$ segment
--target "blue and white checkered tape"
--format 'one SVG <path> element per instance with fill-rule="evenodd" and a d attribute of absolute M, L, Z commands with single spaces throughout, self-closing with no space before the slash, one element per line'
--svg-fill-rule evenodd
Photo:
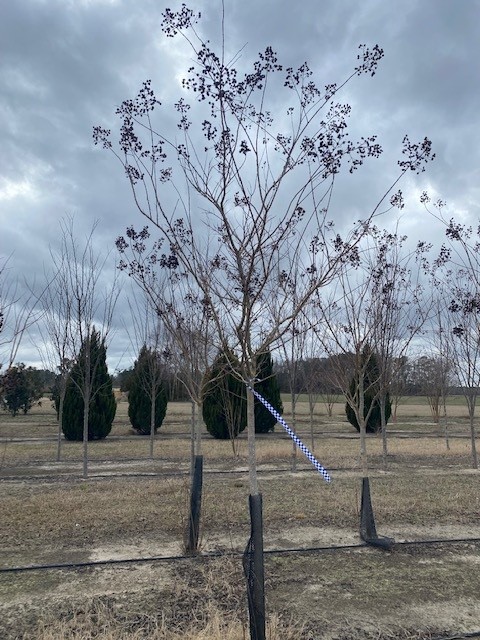
<path fill-rule="evenodd" d="M 331 482 L 331 477 L 323 466 L 315 457 L 304 443 L 297 436 L 274 407 L 249 385 L 247 383 L 247 387 L 270 412 L 275 417 L 278 422 L 292 439 L 302 452 L 322 476 L 326 482 Z"/>

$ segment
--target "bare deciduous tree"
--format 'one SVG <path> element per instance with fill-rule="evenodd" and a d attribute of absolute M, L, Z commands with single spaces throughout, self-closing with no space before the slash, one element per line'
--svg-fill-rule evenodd
<path fill-rule="evenodd" d="M 238 352 L 243 381 L 254 389 L 257 356 L 273 348 L 317 290 L 332 280 L 360 237 L 368 230 L 368 221 L 383 211 L 381 206 L 405 172 L 423 170 L 424 162 L 432 157 L 429 139 L 416 144 L 404 137 L 403 159 L 399 163 L 399 175 L 357 226 L 343 237 L 334 230 L 330 205 L 336 176 L 344 169 L 354 172 L 369 158 L 377 158 L 382 150 L 375 137 L 370 135 L 353 142 L 346 133 L 350 107 L 336 101 L 341 89 L 358 75 L 374 75 L 383 54 L 381 47 L 360 47 L 357 62 L 348 78 L 339 84 L 319 85 L 306 63 L 295 69 L 281 64 L 271 46 L 266 48 L 243 74 L 238 55 L 228 55 L 223 34 L 221 51 L 215 52 L 198 31 L 198 15 L 184 5 L 179 11 L 165 10 L 162 28 L 167 37 L 183 37 L 195 59 L 183 82 L 184 95 L 174 105 L 178 118 L 176 133 L 164 128 L 159 113 L 163 108 L 148 80 L 134 99 L 125 100 L 117 110 L 120 120 L 120 145 L 114 146 L 108 130 L 96 126 L 93 140 L 116 155 L 129 179 L 139 212 L 157 227 L 167 263 L 187 276 L 213 321 L 218 349 L 226 353 L 229 346 Z M 247 416 L 250 495 L 259 496 L 256 468 L 253 394 L 247 393 Z M 293 305 L 288 284 L 296 255 L 301 260 L 303 277 Z M 393 206 L 402 200 L 399 192 L 390 200 Z"/>
<path fill-rule="evenodd" d="M 421 201 L 432 216 L 444 225 L 446 240 L 432 266 L 432 278 L 435 285 L 443 285 L 449 297 L 448 304 L 448 331 L 454 339 L 449 341 L 456 375 L 465 396 L 469 415 L 472 458 L 473 467 L 478 469 L 478 462 L 474 418 L 480 380 L 480 300 L 479 292 L 480 288 L 480 225 L 475 228 L 458 222 L 452 217 L 446 218 L 446 203 L 439 199 L 433 203 L 425 191 L 421 197 Z"/>
<path fill-rule="evenodd" d="M 0 368 L 5 370 L 11 367 L 15 361 L 21 343 L 27 330 L 37 322 L 41 315 L 41 310 L 37 307 L 38 295 L 33 291 L 33 287 L 25 283 L 24 287 L 20 286 L 18 279 L 12 276 L 9 264 L 9 258 L 0 257 Z"/>
<path fill-rule="evenodd" d="M 75 235 L 73 218 L 61 222 L 61 244 L 58 253 L 52 253 L 56 277 L 59 283 L 62 300 L 57 306 L 58 320 L 56 327 L 67 332 L 65 347 L 72 361 L 78 359 L 83 344 L 85 360 L 80 381 L 74 380 L 84 402 L 83 431 L 83 478 L 88 477 L 88 429 L 90 404 L 94 398 L 92 394 L 92 382 L 98 362 L 91 362 L 90 343 L 93 332 L 97 331 L 99 338 L 105 343 L 111 331 L 113 314 L 119 291 L 116 269 L 111 280 L 103 291 L 101 280 L 103 270 L 107 263 L 108 256 L 95 251 L 93 242 L 96 223 L 81 245 Z"/>
<path fill-rule="evenodd" d="M 372 226 L 368 237 L 359 245 L 354 265 L 346 265 L 336 282 L 336 287 L 326 299 L 319 299 L 316 309 L 319 316 L 313 328 L 330 357 L 335 375 L 335 382 L 342 390 L 360 428 L 362 469 L 367 471 L 366 447 L 366 425 L 375 405 L 379 405 L 383 447 L 384 467 L 387 461 L 386 404 L 390 385 L 395 375 L 395 368 L 401 361 L 411 342 L 421 329 L 429 312 L 423 305 L 421 297 L 423 290 L 408 263 L 416 253 L 410 253 L 403 257 L 401 251 L 405 238 Z M 370 408 L 366 410 L 365 399 L 368 394 L 371 401 Z M 345 366 L 351 364 L 350 376 L 346 374 Z M 372 379 L 372 362 L 375 358 L 375 372 Z"/>
<path fill-rule="evenodd" d="M 120 268 L 128 273 L 140 288 L 143 294 L 150 313 L 153 312 L 157 323 L 161 323 L 168 338 L 163 354 L 175 371 L 175 375 L 185 389 L 191 402 L 192 411 L 191 424 L 191 510 L 186 546 L 187 552 L 194 553 L 198 550 L 201 505 L 203 462 L 202 451 L 202 408 L 205 376 L 214 358 L 213 343 L 211 333 L 211 316 L 206 305 L 202 303 L 197 290 L 192 291 L 188 279 L 178 274 L 177 269 L 172 269 L 165 255 L 157 255 L 158 243 L 154 243 L 151 251 L 147 249 L 146 242 L 151 238 L 147 227 L 138 233 L 131 227 L 126 234 L 127 240 L 123 237 L 119 238 L 116 244 L 121 255 Z M 235 437 L 232 433 L 232 446 L 235 455 Z"/>
<path fill-rule="evenodd" d="M 214 341 L 211 334 L 213 323 L 210 314 L 199 293 L 198 288 L 192 289 L 188 278 L 181 275 L 170 265 L 166 256 L 158 253 L 162 243 L 153 242 L 148 249 L 147 244 L 152 239 L 149 231 L 146 227 L 137 233 L 133 228 L 127 229 L 126 236 L 118 238 L 116 244 L 121 256 L 119 267 L 129 275 L 139 287 L 154 314 L 162 323 L 169 338 L 169 359 L 178 379 L 185 389 L 192 403 L 192 439 L 193 455 L 201 455 L 201 430 L 202 426 L 201 413 L 204 376 L 214 357 Z"/>
<path fill-rule="evenodd" d="M 70 296 L 66 293 L 68 289 L 67 272 L 68 270 L 64 262 L 67 256 L 63 254 L 56 255 L 52 252 L 51 256 L 55 275 L 44 274 L 48 283 L 40 300 L 44 313 L 41 331 L 42 343 L 41 356 L 54 371 L 58 372 L 57 382 L 58 402 L 57 417 L 58 421 L 57 440 L 57 461 L 61 460 L 63 410 L 68 377 L 73 361 L 73 356 L 71 336 L 71 316 L 72 312 Z"/>
<path fill-rule="evenodd" d="M 149 446 L 149 455 L 152 460 L 154 455 L 156 415 L 156 399 L 162 386 L 166 384 L 166 377 L 170 352 L 167 332 L 161 319 L 152 307 L 149 299 L 140 300 L 134 295 L 128 302 L 131 322 L 130 327 L 126 327 L 131 343 L 140 355 L 144 349 L 145 363 L 145 368 L 137 374 L 139 384 L 150 401 Z"/>
<path fill-rule="evenodd" d="M 421 272 L 418 267 L 419 257 L 424 258 L 424 246 L 417 247 L 414 251 L 405 251 L 406 236 L 400 236 L 396 233 L 382 232 L 376 230 L 372 233 L 373 247 L 366 255 L 367 263 L 366 275 L 369 281 L 369 298 L 374 308 L 373 337 L 372 342 L 377 355 L 380 378 L 378 382 L 382 438 L 383 460 L 384 470 L 387 465 L 387 455 L 386 402 L 392 383 L 397 378 L 397 369 L 402 363 L 414 339 L 418 337 L 432 310 L 432 298 L 425 295 L 425 289 L 421 282 Z"/>
<path fill-rule="evenodd" d="M 177 103 L 179 139 L 160 129 L 152 119 L 162 107 L 148 80 L 135 99 L 124 101 L 117 111 L 121 121 L 119 148 L 114 148 L 109 131 L 96 126 L 94 133 L 95 142 L 114 152 L 126 171 L 139 211 L 158 228 L 166 262 L 187 274 L 196 287 L 216 326 L 217 340 L 223 351 L 229 344 L 239 351 L 244 381 L 255 384 L 255 354 L 264 352 L 289 330 L 294 319 L 317 290 L 329 282 L 368 228 L 367 221 L 382 212 L 381 205 L 406 171 L 420 171 L 432 156 L 430 140 L 415 144 L 405 137 L 399 175 L 367 215 L 344 239 L 334 231 L 329 206 L 336 175 L 345 167 L 352 173 L 369 157 L 378 157 L 382 151 L 374 135 L 352 142 L 346 133 L 350 106 L 335 102 L 342 87 L 358 75 L 373 75 L 384 52 L 378 47 L 361 47 L 357 64 L 348 78 L 340 84 L 317 85 L 307 64 L 295 69 L 281 65 L 275 52 L 268 46 L 254 63 L 252 69 L 243 75 L 226 57 L 225 48 L 217 55 L 197 32 L 198 15 L 184 6 L 179 12 L 165 11 L 163 29 L 167 37 L 183 36 L 192 48 L 195 61 L 182 85 L 200 103 L 195 111 L 183 96 Z M 252 395 L 248 395 L 250 486 L 252 494 L 257 494 Z M 302 287 L 293 306 L 288 283 L 292 276 L 292 256 L 300 257 L 303 269 Z M 274 109 L 280 103 L 282 114 L 279 127 L 274 129 Z M 391 198 L 392 205 L 401 204 L 401 193 Z M 285 103 L 277 91 L 282 88 L 287 95 Z"/>

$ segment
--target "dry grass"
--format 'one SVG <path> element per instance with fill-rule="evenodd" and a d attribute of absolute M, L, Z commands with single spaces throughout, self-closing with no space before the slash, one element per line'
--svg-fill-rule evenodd
<path fill-rule="evenodd" d="M 447 629 L 460 631 L 462 618 L 466 622 L 465 629 L 477 629 L 480 621 L 480 604 L 477 599 L 478 579 L 473 573 L 465 574 L 468 563 L 478 563 L 480 548 L 477 544 L 446 549 L 434 546 L 427 548 L 405 547 L 388 554 L 369 549 L 364 551 L 344 550 L 339 553 L 308 554 L 293 556 L 273 556 L 267 560 L 268 573 L 274 590 L 277 607 L 288 606 L 294 591 L 300 592 L 296 601 L 296 617 L 304 621 L 306 628 L 313 631 L 321 629 L 327 632 L 326 637 L 355 639 L 376 638 L 429 638 L 431 629 L 433 637 L 452 635 Z M 327 631 L 338 631 L 330 636 Z"/>
<path fill-rule="evenodd" d="M 133 546 L 140 540 L 155 541 L 156 547 L 177 541 L 179 553 L 184 534 L 188 500 L 188 481 L 179 479 L 119 478 L 111 480 L 40 484 L 3 484 L 0 501 L 0 547 L 4 552 L 4 567 L 32 562 L 67 561 L 73 552 L 88 554 L 92 548 L 106 546 L 114 549 L 126 544 Z M 415 526 L 474 525 L 480 512 L 480 497 L 477 474 L 434 474 L 402 474 L 372 477 L 371 484 L 377 526 L 390 528 Z M 359 478 L 337 476 L 331 485 L 326 485 L 317 474 L 295 475 L 287 473 L 264 477 L 259 481 L 264 501 L 265 533 L 296 526 L 335 527 L 357 531 L 360 498 Z M 248 535 L 247 477 L 227 478 L 215 476 L 205 476 L 202 518 L 204 539 L 221 535 L 226 540 Z"/>
<path fill-rule="evenodd" d="M 176 479 L 157 481 L 135 479 L 111 481 L 53 485 L 19 486 L 13 491 L 4 486 L 1 497 L 0 545 L 7 545 L 14 539 L 16 547 L 42 547 L 67 545 L 76 548 L 80 546 L 86 547 L 110 540 L 119 540 L 138 534 L 153 534 L 160 531 L 178 535 L 181 529 L 187 496 L 187 487 L 185 481 Z"/>
<path fill-rule="evenodd" d="M 450 546 L 447 553 L 439 546 L 418 548 L 406 547 L 389 554 L 371 550 L 343 550 L 338 553 L 266 556 L 267 604 L 270 613 L 267 640 L 312 640 L 317 638 L 351 640 L 423 639 L 451 634 L 452 630 L 472 630 L 478 628 L 480 604 L 474 597 L 479 583 L 475 570 L 467 570 L 480 560 L 478 544 Z M 91 596 L 82 592 L 84 582 L 80 582 L 77 594 L 61 598 L 59 585 L 55 596 L 49 600 L 44 589 L 41 597 L 26 597 L 21 607 L 3 606 L 0 618 L 0 634 L 7 640 L 78 640 L 82 639 L 113 640 L 181 640 L 245 640 L 249 637 L 245 599 L 245 584 L 239 559 L 227 556 L 223 558 L 172 566 L 169 581 L 159 580 L 161 574 L 151 574 L 150 586 L 142 589 L 131 580 L 120 582 L 110 573 L 115 589 L 106 595 Z M 100 577 L 95 569 L 92 580 Z M 296 625 L 289 622 L 293 618 L 300 622 Z"/>
<path fill-rule="evenodd" d="M 139 593 L 133 590 L 129 593 L 117 593 L 107 597 L 75 598 L 68 604 L 61 602 L 59 608 L 50 607 L 43 611 L 36 610 L 30 612 L 29 628 L 14 637 L 26 640 L 82 640 L 93 638 L 100 640 L 145 640 L 245 640 L 249 635 L 244 594 L 244 580 L 239 560 L 228 556 L 220 560 L 179 567 L 175 569 L 168 589 L 154 589 L 146 593 Z M 299 626 L 284 621 L 275 613 L 267 622 L 267 640 L 299 640 L 303 635 Z M 143 603 L 138 602 L 139 597 L 143 599 Z"/>
<path fill-rule="evenodd" d="M 107 608 L 98 604 L 92 604 L 93 611 L 87 614 L 75 615 L 67 622 L 55 620 L 48 622 L 41 621 L 34 633 L 28 632 L 20 637 L 24 640 L 85 640 L 91 638 L 98 640 L 231 640 L 246 640 L 250 635 L 246 624 L 238 620 L 230 620 L 220 612 L 215 610 L 211 611 L 207 622 L 203 624 L 193 624 L 179 632 L 171 631 L 163 620 L 154 619 L 143 628 L 130 632 L 125 631 L 122 623 L 115 619 Z M 274 615 L 267 621 L 266 634 L 267 640 L 300 640 L 300 632 L 298 628 L 284 624 L 278 616 Z M 97 624 L 100 619 L 102 624 Z"/>

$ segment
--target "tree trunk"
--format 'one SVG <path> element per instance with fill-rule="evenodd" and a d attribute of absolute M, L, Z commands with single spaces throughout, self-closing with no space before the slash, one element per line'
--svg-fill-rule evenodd
<path fill-rule="evenodd" d="M 60 390 L 59 407 L 58 427 L 57 442 L 57 462 L 61 461 L 61 450 L 62 436 L 63 414 L 64 403 L 66 392 L 66 377 L 64 381 L 62 378 Z"/>
<path fill-rule="evenodd" d="M 383 468 L 385 472 L 387 469 L 387 459 L 388 455 L 387 440 L 387 432 L 385 402 L 385 394 L 382 394 L 379 399 L 380 403 L 381 429 L 382 437 L 382 454 Z"/>
<path fill-rule="evenodd" d="M 90 358 L 90 336 L 88 336 L 86 345 L 85 354 L 84 390 L 84 410 L 83 433 L 83 477 L 85 480 L 88 476 L 88 434 L 89 412 L 90 403 L 91 383 Z"/>
<path fill-rule="evenodd" d="M 448 420 L 446 404 L 446 398 L 444 395 L 443 400 L 443 409 L 444 429 L 445 441 L 447 450 L 450 450 L 449 436 L 448 427 Z"/>
<path fill-rule="evenodd" d="M 366 423 L 364 415 L 364 404 L 365 400 L 364 389 L 364 383 L 363 374 L 361 374 L 359 379 L 358 396 L 358 421 L 360 428 L 360 461 L 363 477 L 367 477 L 368 475 L 367 447 L 366 446 Z"/>
<path fill-rule="evenodd" d="M 471 408 L 469 406 L 469 416 L 470 428 L 471 444 L 472 460 L 472 464 L 474 469 L 478 469 L 478 460 L 476 446 L 476 437 L 474 420 L 475 406 L 475 401 L 474 399 Z"/>
<path fill-rule="evenodd" d="M 152 374 L 151 394 L 150 392 L 151 400 L 150 423 L 150 447 L 149 454 L 151 459 L 153 459 L 154 455 L 155 426 L 155 414 L 156 404 L 157 384 L 154 380 L 155 373 Z"/>
<path fill-rule="evenodd" d="M 202 427 L 203 423 L 200 402 L 196 407 L 194 402 L 192 408 L 193 413 L 194 427 L 195 456 L 199 456 L 202 455 Z"/>
<path fill-rule="evenodd" d="M 362 471 L 363 477 L 368 477 L 368 462 L 367 458 L 366 435 L 366 426 L 365 421 L 362 417 L 360 424 L 360 463 Z"/>
<path fill-rule="evenodd" d="M 90 393 L 90 385 L 85 387 L 84 402 L 84 411 L 83 434 L 83 478 L 87 479 L 88 475 L 88 429 L 89 415 Z"/>
<path fill-rule="evenodd" d="M 195 423 L 196 418 L 195 413 L 196 415 L 196 410 L 195 403 L 191 400 L 191 414 L 190 431 L 191 457 L 190 474 L 193 479 L 194 472 L 194 463 L 196 451 L 196 444 L 195 440 L 196 440 L 195 428 L 196 422 Z"/>
<path fill-rule="evenodd" d="M 249 479 L 250 493 L 253 497 L 259 494 L 258 485 L 256 463 L 255 431 L 254 395 L 251 391 L 247 390 L 247 425 L 248 447 Z M 253 379 L 249 385 L 254 388 Z"/>
<path fill-rule="evenodd" d="M 310 424 L 311 444 L 312 454 L 315 450 L 314 426 L 314 406 L 315 406 L 312 400 L 311 394 L 309 394 L 309 410 Z"/>
<path fill-rule="evenodd" d="M 296 398 L 295 393 L 291 390 L 291 405 L 292 423 L 292 427 L 295 433 L 296 431 Z M 297 466 L 297 448 L 295 443 L 292 439 L 293 450 L 292 448 L 292 472 L 296 472 Z"/>

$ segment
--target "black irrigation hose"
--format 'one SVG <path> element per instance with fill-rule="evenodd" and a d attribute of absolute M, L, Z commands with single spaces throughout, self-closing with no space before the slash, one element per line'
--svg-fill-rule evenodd
<path fill-rule="evenodd" d="M 414 541 L 409 541 L 395 542 L 395 545 L 399 545 L 406 546 L 410 545 L 414 546 L 418 545 L 419 546 L 423 545 L 436 544 L 448 543 L 449 544 L 464 543 L 473 542 L 478 543 L 480 542 L 480 538 L 458 538 L 456 539 L 434 539 Z"/>
<path fill-rule="evenodd" d="M 32 565 L 20 567 L 0 568 L 0 573 L 20 573 L 41 570 L 70 569 L 79 569 L 89 567 L 114 565 L 119 564 L 140 564 L 152 562 L 172 562 L 189 560 L 200 561 L 223 556 L 243 557 L 243 552 L 214 551 L 203 554 L 195 555 L 153 556 L 141 558 L 114 559 L 68 563 L 54 563 L 42 565 Z M 327 552 L 366 548 L 370 546 L 366 542 L 347 545 L 333 545 L 316 547 L 277 549 L 264 550 L 264 555 L 305 554 L 319 552 Z M 438 544 L 474 543 L 480 543 L 480 538 L 460 538 L 456 539 L 433 539 L 429 540 L 396 542 L 394 546 L 408 546 Z"/>
<path fill-rule="evenodd" d="M 479 631 L 467 632 L 459 632 L 458 634 L 447 636 L 439 636 L 432 639 L 433 640 L 462 640 L 472 638 L 480 638 L 480 629 Z"/>
<path fill-rule="evenodd" d="M 89 561 L 73 563 L 56 563 L 41 565 L 33 565 L 21 567 L 0 568 L 0 573 L 19 573 L 39 570 L 62 569 L 76 569 L 95 566 L 103 566 L 117 564 L 141 564 L 151 562 L 171 562 L 187 560 L 196 561 L 202 561 L 212 558 L 228 556 L 231 557 L 243 557 L 243 552 L 237 551 L 230 552 L 220 551 L 214 551 L 203 554 L 195 555 L 159 556 L 154 556 L 143 558 L 112 559 L 97 561 Z M 331 551 L 360 548 L 368 546 L 364 543 L 349 545 L 334 545 L 326 547 L 297 548 L 283 549 L 273 549 L 264 551 L 265 555 L 296 553 L 309 553 L 317 551 Z"/>
<path fill-rule="evenodd" d="M 184 477 L 190 475 L 190 470 L 182 471 L 164 471 L 140 472 L 90 473 L 87 480 L 122 478 L 149 477 Z M 77 473 L 69 471 L 63 473 L 58 473 L 54 475 L 38 475 L 24 474 L 4 476 L 0 476 L 0 483 L 3 481 L 39 481 L 86 480 Z M 234 470 L 204 469 L 204 475 L 239 475 L 248 473 L 246 469 Z M 258 474 L 292 473 L 291 467 L 283 467 L 285 468 L 261 469 L 257 469 Z M 329 467 L 329 472 L 356 471 L 360 471 L 355 467 Z M 297 469 L 294 473 L 304 473 L 312 471 L 312 467 L 309 465 Z M 104 462 L 106 461 L 93 461 L 93 463 Z M 121 463 L 127 461 L 118 461 Z"/>
<path fill-rule="evenodd" d="M 89 473 L 88 480 L 120 478 L 151 477 L 182 477 L 190 475 L 190 470 L 178 471 L 165 470 L 165 471 L 114 472 L 108 473 Z M 61 470 L 54 475 L 48 474 L 35 475 L 29 474 L 7 475 L 2 476 L 0 468 L 0 482 L 5 481 L 42 481 L 85 480 L 78 472 L 67 470 L 63 473 Z M 256 473 L 263 474 L 288 473 L 310 473 L 312 469 L 311 465 L 304 465 L 293 471 L 291 466 L 264 469 L 258 468 Z M 204 468 L 204 475 L 239 475 L 247 473 L 247 469 L 230 469 L 225 470 Z M 329 472 L 360 472 L 357 466 L 347 467 L 328 467 Z M 114 462 L 120 464 L 134 462 L 147 462 L 151 460 L 144 458 L 136 459 L 122 459 Z M 97 464 L 108 463 L 113 461 L 103 460 L 91 460 L 89 464 Z M 454 473 L 462 469 L 442 469 L 446 473 Z M 51 464 L 45 461 L 35 461 L 34 465 Z M 171 462 L 170 460 L 155 459 L 156 463 Z M 73 464 L 80 464 L 82 461 L 61 461 Z M 416 467 L 404 464 L 403 469 L 411 469 Z M 377 470 L 372 470 L 372 475 L 376 475 Z M 389 476 L 383 475 L 377 477 L 382 478 Z M 23 468 L 22 463 L 16 466 Z M 8 469 L 16 468 L 13 466 Z"/>

